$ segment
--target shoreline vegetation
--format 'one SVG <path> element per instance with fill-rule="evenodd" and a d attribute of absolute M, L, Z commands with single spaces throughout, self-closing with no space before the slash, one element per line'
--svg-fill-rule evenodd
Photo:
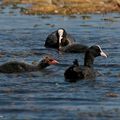
<path fill-rule="evenodd" d="M 120 12 L 120 0 L 3 0 L 2 5 L 5 6 L 12 5 L 14 9 L 15 9 L 19 8 L 21 13 L 24 14 L 32 15 L 37 14 L 58 14 L 67 15 L 74 14 L 91 13 L 103 13 L 116 12 Z M 26 7 L 18 7 L 18 5 L 23 5 Z"/>

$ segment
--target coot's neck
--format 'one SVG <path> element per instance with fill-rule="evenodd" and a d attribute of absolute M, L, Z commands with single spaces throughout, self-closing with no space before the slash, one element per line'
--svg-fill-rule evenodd
<path fill-rule="evenodd" d="M 46 63 L 42 63 L 40 62 L 37 66 L 39 70 L 42 69 L 46 68 L 46 67 L 50 65 Z"/>
<path fill-rule="evenodd" d="M 88 50 L 85 54 L 84 62 L 84 66 L 91 67 L 93 66 L 94 60 L 94 55 L 89 51 Z"/>

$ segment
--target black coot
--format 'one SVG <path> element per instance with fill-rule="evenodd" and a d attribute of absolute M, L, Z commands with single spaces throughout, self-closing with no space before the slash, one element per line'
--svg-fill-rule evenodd
<path fill-rule="evenodd" d="M 93 66 L 94 58 L 98 56 L 102 56 L 106 57 L 108 56 L 104 53 L 99 45 L 94 45 L 96 46 L 90 46 L 92 47 L 88 48 L 85 54 L 84 62 L 84 66 L 80 66 L 77 60 L 74 60 L 73 65 L 71 66 L 65 71 L 64 76 L 67 81 L 72 82 L 76 82 L 77 80 L 84 79 L 88 79 L 95 78 L 96 76 L 96 72 L 93 68 Z"/>
<path fill-rule="evenodd" d="M 38 71 L 45 68 L 50 65 L 55 64 L 57 64 L 59 62 L 57 61 L 51 57 L 47 56 L 41 60 L 37 65 L 32 65 L 27 63 L 15 61 L 10 61 L 12 62 L 5 63 L 1 65 L 0 66 L 0 72 L 3 73 L 14 73 L 25 72 Z"/>
<path fill-rule="evenodd" d="M 50 48 L 54 48 L 59 50 L 60 48 L 61 47 L 62 47 L 73 44 L 75 40 L 74 39 L 71 35 L 66 32 L 65 29 L 61 28 L 53 32 L 49 35 L 48 36 L 46 39 L 45 44 L 44 46 Z"/>

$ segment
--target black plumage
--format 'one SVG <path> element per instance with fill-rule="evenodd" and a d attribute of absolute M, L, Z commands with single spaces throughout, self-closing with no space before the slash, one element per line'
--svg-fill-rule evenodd
<path fill-rule="evenodd" d="M 84 65 L 82 66 L 80 66 L 77 60 L 74 60 L 73 65 L 66 69 L 68 70 L 65 70 L 64 75 L 65 79 L 69 81 L 70 82 L 76 82 L 77 80 L 84 79 L 88 79 L 95 78 L 96 76 L 96 72 L 93 67 L 94 59 L 94 58 L 98 56 L 102 56 L 106 57 L 108 56 L 104 53 L 99 45 L 94 45 L 96 46 L 90 46 L 92 47 L 88 48 L 85 54 L 84 61 Z"/>
<path fill-rule="evenodd" d="M 88 48 L 88 46 L 82 44 L 74 43 L 74 44 L 66 46 L 66 47 L 61 48 L 62 53 L 63 52 L 72 53 L 85 53 Z"/>
<path fill-rule="evenodd" d="M 46 39 L 44 46 L 50 48 L 60 49 L 60 47 L 65 47 L 65 46 L 73 44 L 75 40 L 72 36 L 65 31 L 65 29 L 61 28 L 59 28 L 59 29 L 55 31 L 48 35 L 48 37 Z"/>
<path fill-rule="evenodd" d="M 5 63 L 1 65 L 0 66 L 0 72 L 3 73 L 14 73 L 25 72 L 38 71 L 43 69 L 50 65 L 55 64 L 57 64 L 59 62 L 57 61 L 56 60 L 52 58 L 47 56 L 48 57 L 46 57 L 40 61 L 37 65 L 30 64 L 23 62 L 13 61 Z"/>

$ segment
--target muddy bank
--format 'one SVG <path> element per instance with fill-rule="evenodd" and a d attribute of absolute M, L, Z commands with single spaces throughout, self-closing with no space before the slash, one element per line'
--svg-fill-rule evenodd
<path fill-rule="evenodd" d="M 70 1 L 66 0 L 13 0 L 15 1 L 7 0 L 3 0 L 3 5 L 13 5 L 13 7 L 17 9 L 18 5 L 22 4 L 26 5 L 26 4 L 30 6 L 24 7 L 19 7 L 21 12 L 21 13 L 26 14 L 65 14 L 63 15 L 69 14 L 73 14 L 90 13 L 101 13 L 116 12 L 120 12 L 120 0 L 68 0 Z"/>

